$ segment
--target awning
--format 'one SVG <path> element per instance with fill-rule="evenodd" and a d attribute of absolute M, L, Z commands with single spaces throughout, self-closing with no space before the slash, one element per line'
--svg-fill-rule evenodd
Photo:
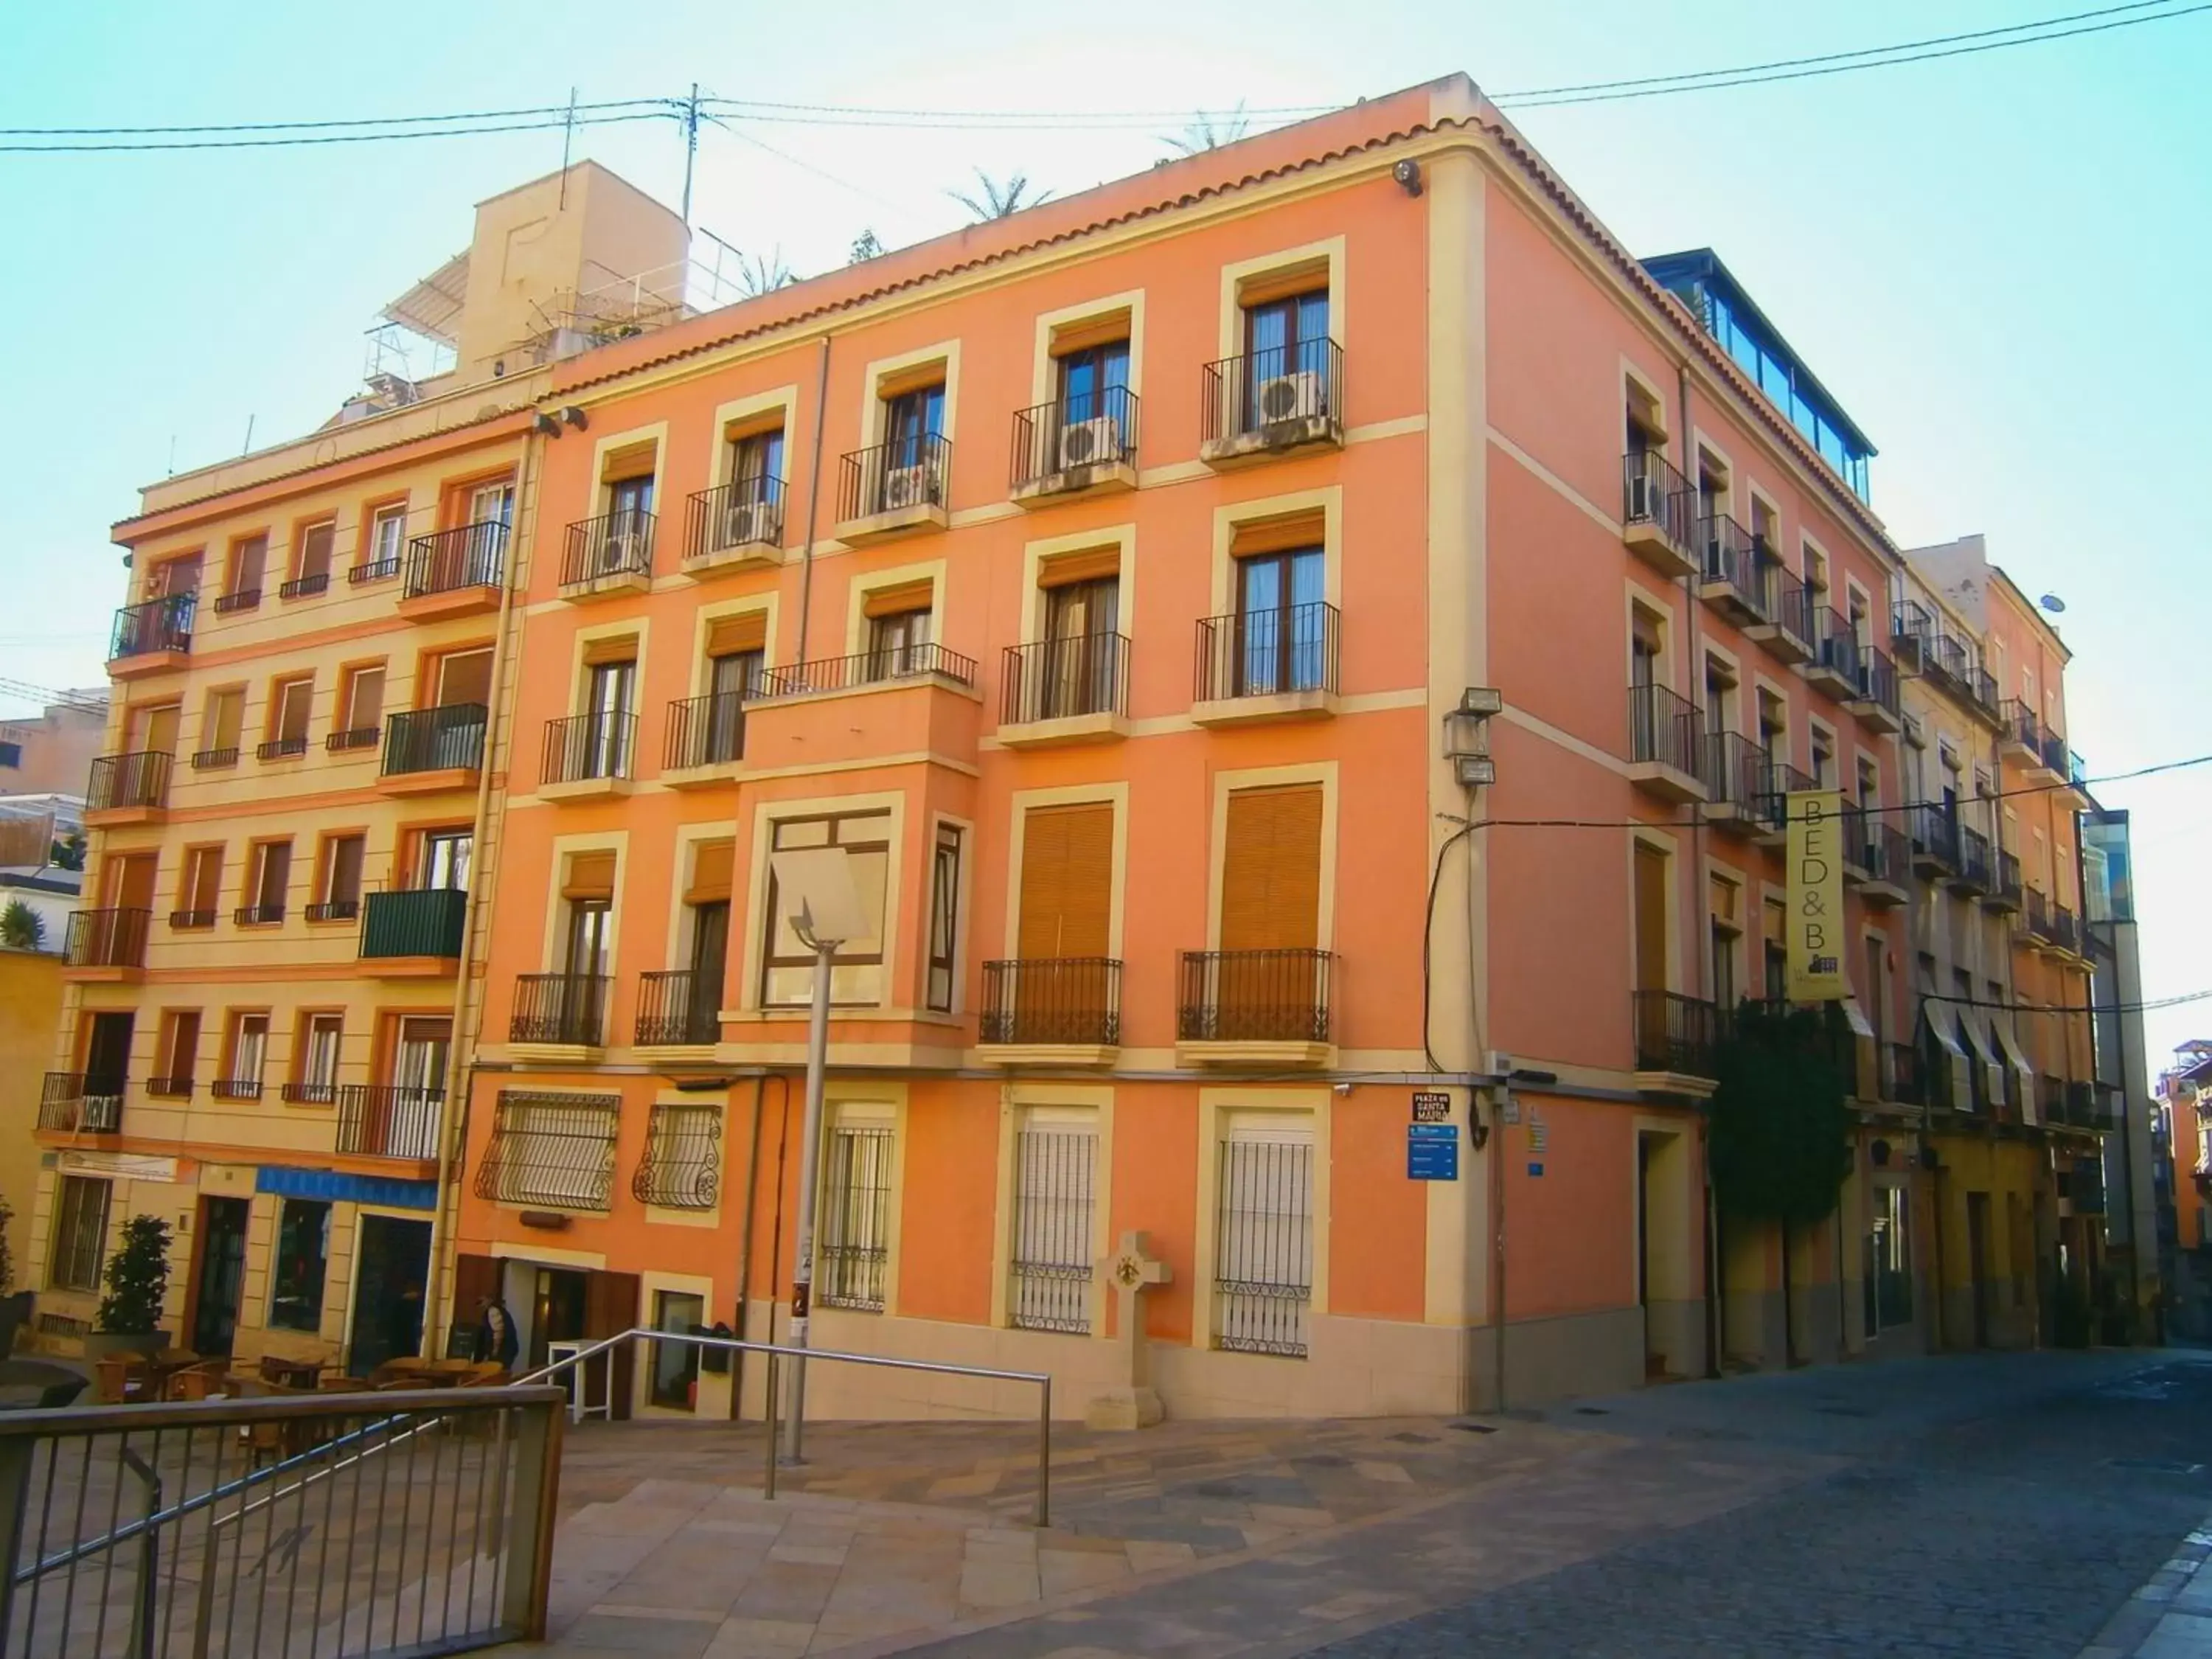
<path fill-rule="evenodd" d="M 2023 1121 L 2032 1124 L 2039 1121 L 2035 1084 L 2035 1073 L 2021 1047 L 2008 1021 L 1992 1015 L 1990 1024 L 2008 1064 L 2017 1079 Z"/>
<path fill-rule="evenodd" d="M 1844 1018 L 1855 1036 L 1863 1041 L 1874 1041 L 1876 1034 L 1871 1023 L 1855 995 L 1847 995 L 1842 1001 L 1841 1006 Z"/>
<path fill-rule="evenodd" d="M 1882 1097 L 1880 1050 L 1875 1029 L 1855 994 L 1847 994 L 1840 1002 L 1843 1017 L 1853 1036 L 1852 1056 L 1854 1074 L 1851 1092 L 1863 1098 L 1873 1099 Z"/>
<path fill-rule="evenodd" d="M 1990 1035 L 1985 1011 L 1972 1006 L 1957 1010 L 1957 1021 L 1972 1056 L 1983 1067 L 1986 1097 L 1993 1109 L 2006 1099 L 2006 1062 L 1998 1046 Z"/>
<path fill-rule="evenodd" d="M 450 345 L 456 343 L 459 317 L 465 304 L 468 284 L 470 254 L 465 251 L 445 262 L 436 271 L 417 282 L 380 313 L 386 319 Z"/>
<path fill-rule="evenodd" d="M 1948 1002 L 1929 999 L 1922 1002 L 1922 1018 L 1942 1051 L 1939 1061 L 1949 1070 L 1948 1102 L 1954 1109 L 1972 1105 L 1971 1061 L 1960 1037 L 1959 1011 Z"/>

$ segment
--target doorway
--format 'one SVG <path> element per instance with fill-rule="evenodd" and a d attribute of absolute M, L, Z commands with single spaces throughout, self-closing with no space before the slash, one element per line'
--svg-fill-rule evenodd
<path fill-rule="evenodd" d="M 1972 1284 L 1972 1340 L 1974 1347 L 1985 1348 L 1990 1346 L 1990 1212 L 1989 1194 L 1982 1191 L 1966 1194 L 1970 1274 Z"/>
<path fill-rule="evenodd" d="M 205 1197 L 201 1201 L 198 1268 L 194 1280 L 191 1348 L 203 1356 L 228 1356 L 233 1352 L 241 1294 L 251 1201 L 240 1198 Z"/>
<path fill-rule="evenodd" d="M 367 1376 L 387 1360 L 421 1353 L 425 1290 L 429 1269 L 430 1223 L 366 1213 L 360 1218 L 357 1249 L 359 1261 L 349 1327 L 349 1370 L 354 1376 Z"/>
<path fill-rule="evenodd" d="M 556 1268 L 538 1269 L 529 1323 L 529 1338 L 526 1369 L 534 1370 L 546 1365 L 548 1342 L 580 1340 L 586 1334 L 586 1273 Z"/>

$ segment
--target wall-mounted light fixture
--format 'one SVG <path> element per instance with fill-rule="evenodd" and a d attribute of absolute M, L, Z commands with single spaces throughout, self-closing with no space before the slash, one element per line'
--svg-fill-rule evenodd
<path fill-rule="evenodd" d="M 580 431 L 588 426 L 588 418 L 586 411 L 579 406 L 569 405 L 562 408 L 560 412 L 560 418 L 572 428 Z"/>
<path fill-rule="evenodd" d="M 1503 710 L 1502 693 L 1493 688 L 1467 688 L 1458 706 L 1443 716 L 1443 754 L 1453 764 L 1455 776 L 1462 787 L 1472 788 L 1496 783 L 1496 768 L 1487 749 L 1486 726 L 1488 720 Z"/>

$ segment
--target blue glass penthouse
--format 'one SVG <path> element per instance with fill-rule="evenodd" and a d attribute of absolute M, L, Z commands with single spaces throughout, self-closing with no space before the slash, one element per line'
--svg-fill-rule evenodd
<path fill-rule="evenodd" d="M 1869 500 L 1868 461 L 1877 451 L 1757 307 L 1712 250 L 1706 247 L 1643 259 L 1647 273 L 1683 301 L 1748 377 L 1799 429 L 1862 500 Z"/>

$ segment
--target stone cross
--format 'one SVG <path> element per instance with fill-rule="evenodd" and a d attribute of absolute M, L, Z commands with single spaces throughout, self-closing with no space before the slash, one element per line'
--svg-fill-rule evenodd
<path fill-rule="evenodd" d="M 1118 1335 L 1123 1381 L 1087 1404 L 1085 1425 L 1097 1429 L 1137 1429 L 1162 1421 L 1164 1409 L 1149 1382 L 1148 1351 L 1141 1298 L 1146 1289 L 1171 1281 L 1170 1268 L 1150 1255 L 1147 1237 L 1143 1231 L 1125 1232 L 1116 1250 L 1098 1264 L 1098 1271 L 1116 1293 Z"/>

